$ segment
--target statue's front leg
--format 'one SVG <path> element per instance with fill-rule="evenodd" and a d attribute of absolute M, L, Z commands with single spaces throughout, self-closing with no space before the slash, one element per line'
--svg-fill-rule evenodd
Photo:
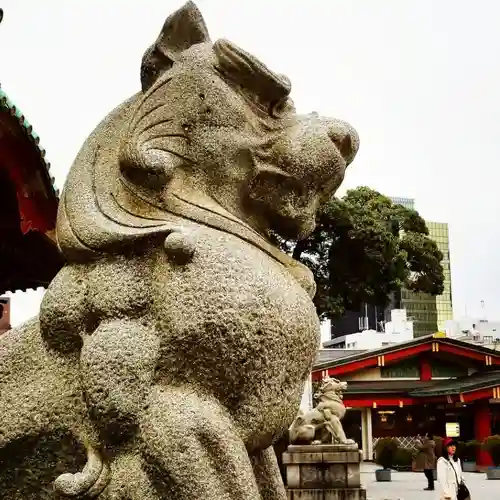
<path fill-rule="evenodd" d="M 251 461 L 246 448 L 226 409 L 212 398 L 199 393 L 189 386 L 179 387 L 156 387 L 148 400 L 148 408 L 141 417 L 140 431 L 143 453 L 157 490 L 170 500 L 262 500 L 257 483 Z M 267 495 L 266 500 L 284 500 L 282 496 L 271 497 Z"/>
<path fill-rule="evenodd" d="M 134 320 L 115 320 L 102 323 L 90 336 L 85 338 L 80 360 L 81 373 L 86 399 L 91 414 L 101 432 L 105 442 L 117 442 L 132 436 L 137 433 L 139 414 L 142 412 L 153 384 L 153 379 L 159 351 L 159 339 L 153 331 Z"/>
<path fill-rule="evenodd" d="M 272 446 L 264 450 L 256 452 L 251 455 L 251 459 L 255 476 L 260 492 L 262 500 L 287 500 L 286 492 L 274 449 Z"/>
<path fill-rule="evenodd" d="M 355 442 L 351 439 L 347 439 L 340 420 L 337 416 L 327 409 L 324 409 L 323 411 L 325 418 L 325 425 L 332 437 L 332 441 L 333 443 L 337 442 L 343 444 L 351 444 Z"/>

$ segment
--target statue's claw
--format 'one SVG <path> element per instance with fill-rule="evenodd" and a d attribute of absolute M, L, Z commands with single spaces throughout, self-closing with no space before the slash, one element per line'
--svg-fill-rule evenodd
<path fill-rule="evenodd" d="M 65 473 L 56 478 L 54 482 L 54 488 L 57 493 L 64 497 L 75 498 L 81 497 L 86 498 L 93 498 L 99 495 L 103 491 L 107 484 L 109 477 L 109 469 L 102 459 L 98 452 L 89 446 L 87 449 L 87 462 L 82 472 L 74 473 Z"/>

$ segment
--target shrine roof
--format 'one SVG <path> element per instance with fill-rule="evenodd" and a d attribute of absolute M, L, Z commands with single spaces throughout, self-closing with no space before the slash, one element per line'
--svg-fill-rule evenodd
<path fill-rule="evenodd" d="M 389 346 L 385 346 L 380 348 L 361 351 L 356 351 L 348 349 L 344 350 L 349 354 L 346 356 L 339 357 L 335 360 L 328 360 L 318 363 L 316 363 L 313 369 L 315 371 L 327 368 L 331 366 L 333 361 L 336 366 L 343 364 L 348 364 L 357 361 L 391 352 L 396 348 L 396 349 L 400 350 L 426 342 L 430 336 L 421 337 Z"/>
<path fill-rule="evenodd" d="M 417 388 L 409 392 L 409 396 L 422 397 L 427 397 L 447 395 L 454 395 L 500 386 L 500 370 L 482 372 L 465 377 L 461 377 L 449 380 L 440 381 L 436 384 L 425 387 Z"/>
<path fill-rule="evenodd" d="M 338 353 L 329 358 L 326 353 L 317 358 L 313 368 L 313 372 L 328 371 L 334 376 L 346 371 L 357 371 L 373 366 L 382 366 L 429 351 L 442 352 L 458 356 L 465 355 L 473 360 L 483 362 L 487 359 L 486 366 L 500 365 L 500 352 L 464 341 L 448 337 L 443 334 L 432 334 L 372 350 L 358 351 L 344 350 L 348 355 L 344 356 Z M 334 351 L 341 351 L 339 348 Z"/>
<path fill-rule="evenodd" d="M 31 231 L 22 238 L 5 238 L 0 245 L 0 295 L 8 292 L 27 291 L 47 287 L 62 267 L 64 262 L 53 241 L 41 233 Z"/>
<path fill-rule="evenodd" d="M 416 388 L 424 390 L 434 386 L 439 382 L 437 381 L 403 380 L 383 380 L 359 381 L 349 381 L 345 393 L 347 395 L 370 394 L 374 393 L 393 394 L 401 394 L 406 393 Z"/>
<path fill-rule="evenodd" d="M 0 295 L 6 292 L 25 291 L 47 286 L 63 265 L 63 261 L 56 244 L 54 235 L 58 202 L 58 192 L 54 185 L 54 180 L 49 173 L 50 166 L 45 157 L 45 151 L 40 145 L 39 137 L 20 109 L 12 101 L 0 87 L 0 208 L 2 215 L 0 226 L 2 233 L 0 244 Z"/>
<path fill-rule="evenodd" d="M 315 364 L 317 364 L 329 362 L 343 358 L 366 352 L 366 350 L 341 349 L 329 348 L 325 348 L 318 351 Z"/>
<path fill-rule="evenodd" d="M 40 146 L 40 139 L 30 123 L 26 118 L 24 114 L 14 103 L 8 96 L 4 90 L 0 86 L 0 111 L 2 111 L 0 122 L 0 130 L 7 129 L 9 133 L 19 132 L 27 139 L 27 143 L 35 151 L 39 161 L 37 167 L 38 171 L 46 181 L 47 188 L 52 196 L 58 200 L 59 192 L 55 186 L 55 179 L 49 174 L 50 164 L 46 159 L 46 151 Z"/>
<path fill-rule="evenodd" d="M 468 376 L 455 378 L 446 380 L 433 380 L 429 381 L 413 380 L 390 380 L 385 379 L 365 381 L 349 381 L 347 389 L 345 392 L 347 395 L 372 394 L 376 393 L 385 394 L 407 394 L 413 397 L 427 397 L 458 394 L 474 391 L 487 388 L 500 386 L 500 370 L 482 372 Z"/>

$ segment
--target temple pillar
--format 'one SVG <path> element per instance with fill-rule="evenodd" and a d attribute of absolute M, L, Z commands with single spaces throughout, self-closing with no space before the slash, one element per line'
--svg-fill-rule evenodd
<path fill-rule="evenodd" d="M 372 415 L 371 408 L 362 408 L 361 413 L 361 424 L 362 446 L 362 456 L 363 460 L 373 460 L 373 449 L 372 426 Z"/>
<path fill-rule="evenodd" d="M 489 406 L 488 401 L 479 401 L 475 405 L 474 412 L 475 439 L 482 443 L 484 439 L 491 435 L 491 412 Z M 480 447 L 477 453 L 477 457 L 476 461 L 477 465 L 483 467 L 492 465 L 492 461 L 490 455 Z"/>

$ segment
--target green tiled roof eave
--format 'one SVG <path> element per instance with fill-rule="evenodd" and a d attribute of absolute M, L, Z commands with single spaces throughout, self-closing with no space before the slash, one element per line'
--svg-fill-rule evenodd
<path fill-rule="evenodd" d="M 485 389 L 498 386 L 500 383 L 500 371 L 492 371 L 466 377 L 462 377 L 455 379 L 444 381 L 432 388 L 417 389 L 409 393 L 412 397 L 423 397 L 449 395 L 456 395 L 462 393 L 471 392 L 476 390 Z"/>
<path fill-rule="evenodd" d="M 434 396 L 453 395 L 459 395 L 462 391 L 458 388 L 451 388 L 447 387 L 446 389 L 438 389 L 434 390 L 409 392 L 410 397 L 430 397 Z"/>
<path fill-rule="evenodd" d="M 400 388 L 399 389 L 387 388 L 373 388 L 366 387 L 368 388 L 358 389 L 359 388 L 353 389 L 347 389 L 344 394 L 347 395 L 372 394 L 401 394 L 408 391 Z"/>
<path fill-rule="evenodd" d="M 38 139 L 38 135 L 32 131 L 32 127 L 17 106 L 13 103 L 5 92 L 0 88 L 0 98 L 4 107 L 12 111 L 13 113 L 27 130 L 30 130 L 32 137 L 36 140 Z"/>
<path fill-rule="evenodd" d="M 369 394 L 379 393 L 390 394 L 407 394 L 415 390 L 416 386 L 423 390 L 428 389 L 428 387 L 436 385 L 436 381 L 404 380 L 379 379 L 381 380 L 358 382 L 348 382 L 347 388 L 344 395 Z"/>
<path fill-rule="evenodd" d="M 34 131 L 32 126 L 18 107 L 10 99 L 3 89 L 0 86 L 0 108 L 4 109 L 10 112 L 10 114 L 16 118 L 19 125 L 22 128 L 29 139 L 35 146 L 40 156 L 40 158 L 45 168 L 46 175 L 50 182 L 50 185 L 54 195 L 58 199 L 59 197 L 59 191 L 55 186 L 55 179 L 49 174 L 50 167 L 50 163 L 46 161 L 45 156 L 46 152 L 40 145 L 40 139 L 37 133 Z"/>

